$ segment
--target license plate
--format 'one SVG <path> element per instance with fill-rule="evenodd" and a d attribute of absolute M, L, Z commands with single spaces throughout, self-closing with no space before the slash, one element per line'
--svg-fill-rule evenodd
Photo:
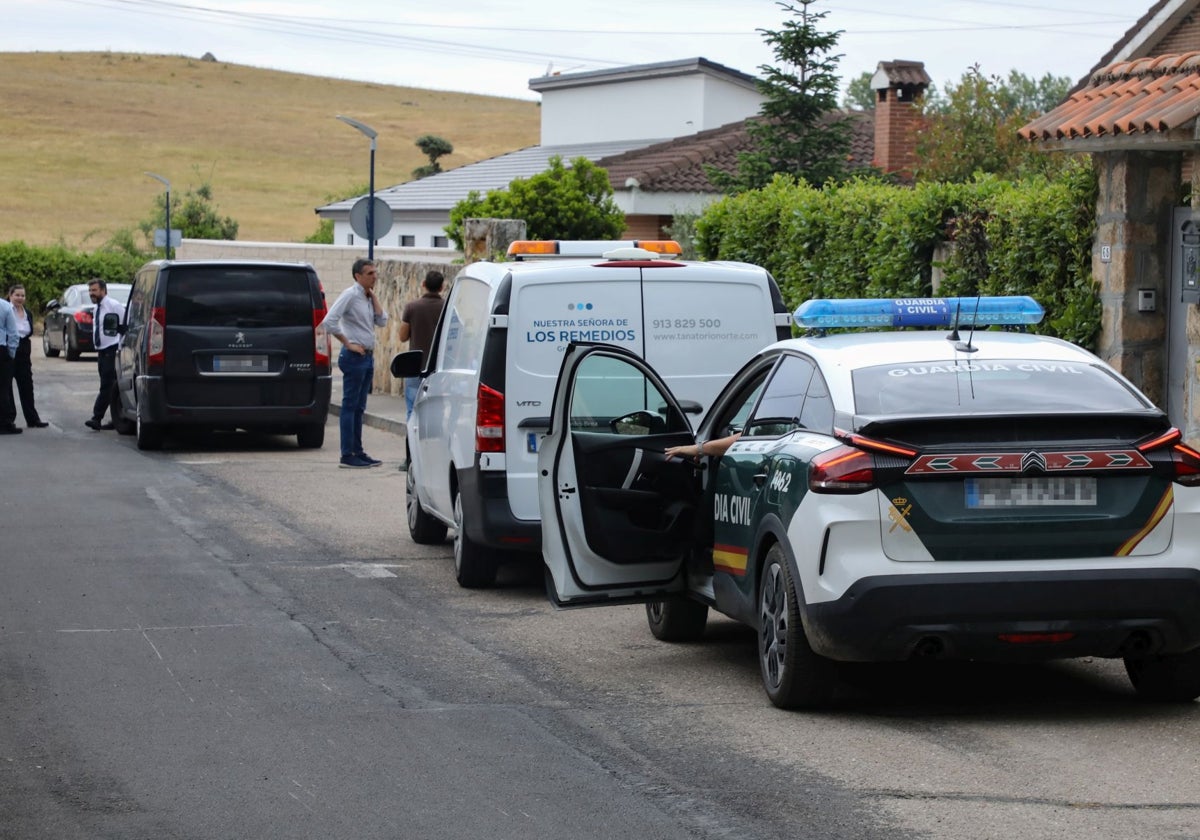
<path fill-rule="evenodd" d="M 267 355 L 215 355 L 213 359 L 213 371 L 221 373 L 268 373 L 270 368 Z"/>
<path fill-rule="evenodd" d="M 969 478 L 965 482 L 965 501 L 967 509 L 1061 506 L 1095 506 L 1097 502 L 1097 480 L 1093 477 L 1069 477 L 1032 476 L 1016 478 L 996 477 Z"/>

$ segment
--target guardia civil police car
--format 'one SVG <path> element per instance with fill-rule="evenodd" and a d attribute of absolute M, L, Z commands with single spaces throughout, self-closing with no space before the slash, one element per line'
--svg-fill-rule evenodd
<path fill-rule="evenodd" d="M 1200 456 L 1149 400 L 1100 358 L 1064 341 L 1017 330 L 1041 320 L 1042 308 L 1029 297 L 885 301 L 808 301 L 794 315 L 809 336 L 780 341 L 757 353 L 732 377 L 695 433 L 662 380 L 644 360 L 611 345 L 575 344 L 565 353 L 553 405 L 552 426 L 538 455 L 544 552 L 552 598 L 559 606 L 645 602 L 652 633 L 666 641 L 698 638 L 711 607 L 756 629 L 762 677 L 769 699 L 779 707 L 818 706 L 834 699 L 838 662 L 903 660 L 920 657 L 1022 661 L 1085 656 L 1122 657 L 1136 692 L 1158 700 L 1192 700 L 1200 693 Z M 939 325 L 941 330 L 826 333 L 826 327 Z M 667 447 L 719 449 L 736 436 L 721 457 L 666 457 Z"/>

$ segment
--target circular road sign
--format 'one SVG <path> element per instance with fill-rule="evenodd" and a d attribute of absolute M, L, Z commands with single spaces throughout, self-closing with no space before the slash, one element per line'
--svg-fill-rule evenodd
<path fill-rule="evenodd" d="M 350 223 L 354 232 L 365 239 L 372 239 L 368 228 L 368 209 L 370 205 L 370 199 L 367 195 L 355 202 L 350 211 Z M 389 232 L 393 225 L 393 214 L 389 205 L 376 195 L 374 201 L 374 234 L 373 238 L 376 242 Z"/>

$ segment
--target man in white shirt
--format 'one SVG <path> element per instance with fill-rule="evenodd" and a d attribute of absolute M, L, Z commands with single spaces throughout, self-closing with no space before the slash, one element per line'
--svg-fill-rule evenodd
<path fill-rule="evenodd" d="M 103 423 L 104 416 L 111 406 L 112 395 L 116 382 L 116 358 L 120 335 L 115 331 L 110 334 L 103 329 L 104 315 L 115 314 L 119 322 L 124 313 L 124 305 L 107 295 L 107 282 L 95 277 L 88 282 L 89 297 L 96 305 L 93 314 L 93 345 L 97 352 L 97 361 L 100 380 L 100 389 L 94 404 L 91 418 L 84 424 L 94 430 L 110 430 L 114 428 L 113 422 Z"/>
<path fill-rule="evenodd" d="M 12 392 L 12 379 L 19 341 L 18 326 L 13 308 L 7 300 L 0 298 L 0 434 L 20 434 L 23 430 L 15 426 L 16 410 Z"/>
<path fill-rule="evenodd" d="M 387 315 L 374 292 L 377 276 L 375 263 L 366 259 L 357 259 L 352 269 L 355 282 L 339 295 L 322 322 L 325 329 L 343 345 L 338 358 L 338 366 L 342 373 L 342 399 L 339 423 L 341 442 L 340 466 L 346 468 L 363 468 L 379 466 L 382 462 L 367 455 L 363 449 L 362 440 L 363 415 L 372 385 L 374 369 L 375 328 L 387 325 Z"/>

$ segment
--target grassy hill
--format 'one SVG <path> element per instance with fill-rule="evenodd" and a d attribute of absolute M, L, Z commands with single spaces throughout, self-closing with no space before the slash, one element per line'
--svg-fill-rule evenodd
<path fill-rule="evenodd" d="M 455 151 L 439 161 L 445 170 L 539 142 L 539 111 L 536 102 L 316 77 L 177 56 L 105 53 L 0 53 L 0 241 L 22 240 L 34 246 L 60 243 L 89 250 L 101 245 L 118 229 L 131 228 L 148 216 L 163 185 L 143 173 L 155 172 L 171 180 L 173 199 L 203 182 L 210 182 L 219 212 L 240 222 L 239 240 L 299 241 L 317 229 L 314 208 L 368 180 L 369 141 L 334 116 L 351 116 L 377 129 L 376 189 L 408 181 L 413 169 L 428 162 L 413 141 L 429 133 L 450 140 Z"/>

